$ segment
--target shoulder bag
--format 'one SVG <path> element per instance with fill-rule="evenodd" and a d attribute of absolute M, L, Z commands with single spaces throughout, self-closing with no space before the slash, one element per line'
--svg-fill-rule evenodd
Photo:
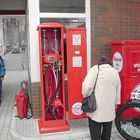
<path fill-rule="evenodd" d="M 99 67 L 98 65 L 98 70 L 96 80 L 94 85 L 93 90 L 91 93 L 91 95 L 83 99 L 82 106 L 82 108 L 81 108 L 83 112 L 90 113 L 94 112 L 96 109 L 96 102 L 95 93 L 95 89 L 96 85 L 99 72 Z"/>

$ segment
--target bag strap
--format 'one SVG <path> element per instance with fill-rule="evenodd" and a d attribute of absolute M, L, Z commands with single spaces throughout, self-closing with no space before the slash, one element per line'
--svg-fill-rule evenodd
<path fill-rule="evenodd" d="M 99 64 L 98 66 L 98 70 L 96 79 L 93 89 L 94 91 L 96 86 L 98 76 L 99 74 Z"/>

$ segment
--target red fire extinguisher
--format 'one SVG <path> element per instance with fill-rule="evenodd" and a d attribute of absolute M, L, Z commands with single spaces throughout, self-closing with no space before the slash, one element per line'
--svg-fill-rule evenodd
<path fill-rule="evenodd" d="M 24 90 L 22 87 L 21 90 L 19 94 L 15 96 L 17 97 L 15 97 L 16 99 L 17 113 L 17 117 L 21 118 L 19 119 L 27 118 L 28 108 L 28 96 L 24 94 Z"/>

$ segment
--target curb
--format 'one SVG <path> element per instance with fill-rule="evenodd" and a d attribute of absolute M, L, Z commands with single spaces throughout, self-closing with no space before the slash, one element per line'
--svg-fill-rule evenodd
<path fill-rule="evenodd" d="M 16 113 L 16 109 L 14 108 L 11 121 L 10 132 L 10 136 L 11 136 L 13 140 L 56 140 L 56 138 L 62 140 L 78 140 L 76 139 L 81 140 L 90 140 L 90 136 L 88 131 L 87 130 L 83 132 L 85 133 L 83 133 L 81 132 L 81 128 L 80 131 L 76 131 L 78 130 L 78 126 L 75 131 L 75 128 L 73 128 L 69 131 L 63 132 L 50 133 L 46 134 L 39 134 L 38 130 L 37 132 L 34 132 L 38 134 L 35 136 L 28 136 L 20 134 L 16 131 L 17 127 L 16 129 L 17 121 L 15 117 L 14 117 Z M 69 121 L 69 125 L 71 124 Z M 37 123 L 36 126 L 37 128 Z"/>

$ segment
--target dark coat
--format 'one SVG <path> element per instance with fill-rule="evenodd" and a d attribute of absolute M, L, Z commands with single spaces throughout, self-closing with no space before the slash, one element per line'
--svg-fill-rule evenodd
<path fill-rule="evenodd" d="M 6 71 L 5 67 L 4 62 L 1 56 L 0 57 L 0 76 L 5 76 L 6 72 Z"/>

